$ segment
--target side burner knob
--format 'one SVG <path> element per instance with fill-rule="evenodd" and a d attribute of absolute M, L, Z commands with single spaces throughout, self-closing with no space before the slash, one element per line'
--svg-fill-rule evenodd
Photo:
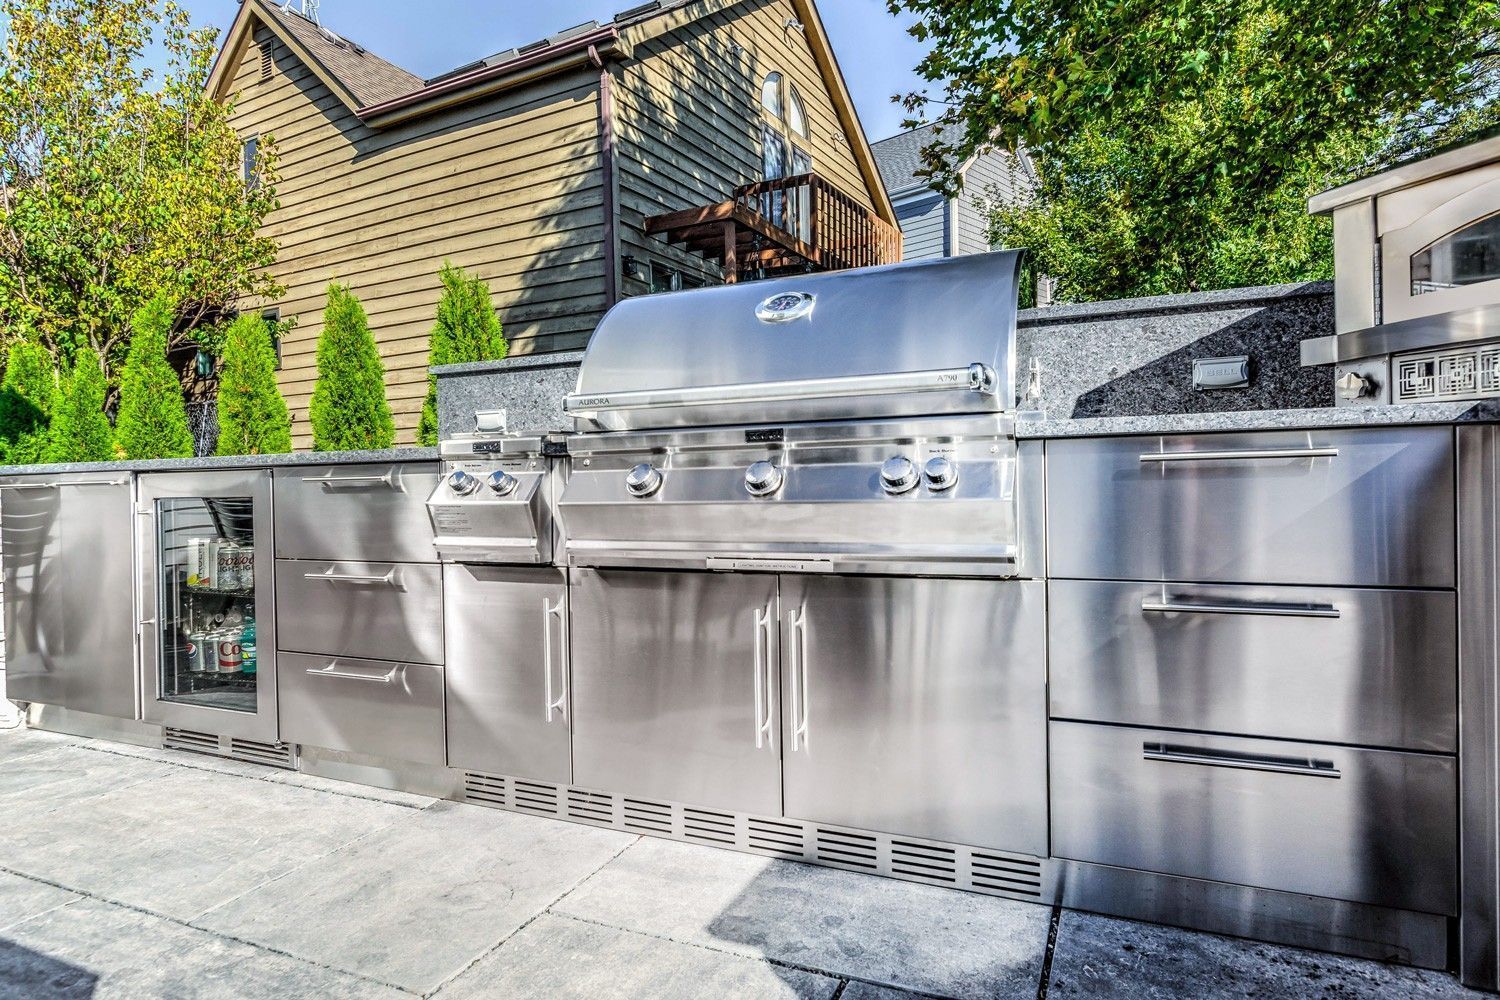
<path fill-rule="evenodd" d="M 645 463 L 636 465 L 627 475 L 625 483 L 627 491 L 633 496 L 639 498 L 646 498 L 656 493 L 662 487 L 663 477 L 661 471 L 652 465 Z"/>
<path fill-rule="evenodd" d="M 480 485 L 480 481 L 474 476 L 462 469 L 452 471 L 447 480 L 450 488 L 456 495 L 467 496 L 476 491 Z"/>
<path fill-rule="evenodd" d="M 508 496 L 516 491 L 519 485 L 519 479 L 502 470 L 493 473 L 487 478 L 487 483 L 491 491 L 496 495 L 502 497 Z"/>
<path fill-rule="evenodd" d="M 935 492 L 945 491 L 955 486 L 958 481 L 958 468 L 949 458 L 938 456 L 927 460 L 924 471 L 930 489 Z"/>
<path fill-rule="evenodd" d="M 880 476 L 883 487 L 888 494 L 897 495 L 909 492 L 917 486 L 920 478 L 917 468 L 911 460 L 904 456 L 895 456 L 885 461 L 882 466 Z"/>

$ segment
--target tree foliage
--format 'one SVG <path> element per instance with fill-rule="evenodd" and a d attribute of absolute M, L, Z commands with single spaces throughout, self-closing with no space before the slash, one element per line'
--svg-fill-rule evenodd
<path fill-rule="evenodd" d="M 266 270 L 275 260 L 275 244 L 257 233 L 275 203 L 276 159 L 272 139 L 262 136 L 253 184 L 244 182 L 241 142 L 229 124 L 230 106 L 215 102 L 204 87 L 214 53 L 215 31 L 189 31 L 187 13 L 170 0 L 0 0 L 6 31 L 0 55 L 0 328 L 36 339 L 64 361 L 85 345 L 99 353 L 110 385 L 114 387 L 130 336 L 130 319 L 151 297 L 164 294 L 179 312 L 174 330 L 191 330 L 244 296 L 280 293 Z M 144 52 L 154 44 L 165 53 L 166 68 L 159 76 L 145 67 Z"/>
<path fill-rule="evenodd" d="M 222 456 L 289 453 L 292 449 L 289 410 L 277 384 L 275 351 L 270 328 L 260 315 L 246 314 L 235 320 L 225 333 L 218 397 L 219 434 L 216 453 Z"/>
<path fill-rule="evenodd" d="M 315 452 L 390 448 L 394 442 L 395 426 L 384 388 L 384 368 L 362 304 L 347 287 L 330 284 L 322 334 L 319 339 L 316 358 L 318 374 L 309 408 Z"/>
<path fill-rule="evenodd" d="M 55 364 L 46 349 L 31 341 L 19 340 L 12 342 L 8 352 L 4 375 L 0 382 L 0 455 L 7 464 L 32 464 L 44 460 L 49 430 L 57 392 L 57 378 Z"/>
<path fill-rule="evenodd" d="M 478 278 L 471 278 L 460 268 L 445 264 L 439 275 L 444 289 L 438 304 L 436 322 L 431 335 L 429 365 L 434 366 L 504 358 L 509 353 L 501 322 L 493 306 L 488 284 Z M 417 438 L 419 444 L 431 446 L 438 444 L 437 379 L 429 374 L 427 395 L 418 427 Z"/>
<path fill-rule="evenodd" d="M 133 331 L 121 379 L 119 410 L 116 423 L 116 437 L 127 459 L 179 458 L 194 456 L 194 442 L 189 425 L 179 377 L 167 360 L 168 339 L 174 315 L 170 300 L 163 294 L 151 300 L 139 310 L 133 320 Z"/>
<path fill-rule="evenodd" d="M 104 410 L 106 399 L 106 383 L 99 357 L 91 348 L 84 347 L 77 352 L 73 365 L 60 379 L 45 460 L 53 463 L 107 461 L 115 457 L 112 427 Z"/>
<path fill-rule="evenodd" d="M 1319 0 L 1096 0 L 1080 5 L 1047 0 L 888 0 L 889 7 L 916 15 L 913 34 L 933 47 L 918 69 L 940 92 L 906 97 L 915 113 L 929 96 L 941 101 L 950 126 L 925 154 L 927 173 L 952 192 L 954 160 L 990 142 L 1031 152 L 1041 182 L 1034 205 L 997 213 L 997 236 L 1032 249 L 1039 269 L 1062 278 L 1065 298 L 1095 298 L 1327 276 L 1331 268 L 1327 222 L 1306 219 L 1305 196 L 1413 153 L 1473 135 L 1500 121 L 1500 31 L 1495 0 L 1401 0 L 1379 4 L 1332 4 Z"/>

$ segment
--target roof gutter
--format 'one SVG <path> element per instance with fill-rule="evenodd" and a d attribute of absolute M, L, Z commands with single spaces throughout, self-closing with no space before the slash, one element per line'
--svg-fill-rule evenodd
<path fill-rule="evenodd" d="M 358 109 L 358 117 L 369 126 L 382 127 L 450 106 L 463 103 L 571 69 L 590 66 L 596 59 L 616 59 L 629 57 L 629 46 L 622 40 L 617 26 L 607 25 L 594 31 L 576 36 L 497 65 L 481 67 L 467 73 L 444 79 L 400 97 Z"/>

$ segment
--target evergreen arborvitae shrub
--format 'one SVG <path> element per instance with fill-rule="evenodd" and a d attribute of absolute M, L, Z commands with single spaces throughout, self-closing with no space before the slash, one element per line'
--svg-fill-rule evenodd
<path fill-rule="evenodd" d="M 283 454 L 292 450 L 288 407 L 277 385 L 275 351 L 269 326 L 260 316 L 252 314 L 239 317 L 230 326 L 225 336 L 217 405 L 219 429 L 217 454 L 221 456 Z"/>
<path fill-rule="evenodd" d="M 169 299 L 159 296 L 137 311 L 132 322 L 132 337 L 121 381 L 119 410 L 116 423 L 116 437 L 127 459 L 144 459 L 193 457 L 194 446 L 179 377 L 167 359 L 168 338 L 175 318 L 175 310 Z"/>
<path fill-rule="evenodd" d="M 444 289 L 437 308 L 436 322 L 431 335 L 429 365 L 434 366 L 500 359 L 506 356 L 508 349 L 499 317 L 493 307 L 488 285 L 480 279 L 468 277 L 461 268 L 446 263 L 439 274 Z M 430 446 L 438 443 L 437 378 L 428 374 L 428 390 L 418 429 L 418 443 Z"/>
<path fill-rule="evenodd" d="M 86 462 L 107 461 L 114 458 L 113 431 L 104 410 L 106 399 L 106 383 L 99 357 L 91 348 L 83 348 L 77 353 L 72 367 L 60 379 L 46 455 L 47 462 Z"/>
<path fill-rule="evenodd" d="M 317 350 L 317 378 L 309 409 L 315 452 L 390 448 L 394 442 L 395 430 L 392 414 L 385 395 L 384 368 L 363 307 L 348 288 L 336 284 L 329 287 L 324 323 Z"/>
<path fill-rule="evenodd" d="M 13 343 L 8 352 L 5 373 L 0 382 L 0 455 L 7 464 L 33 464 L 44 460 L 47 447 L 49 426 L 57 392 L 57 370 L 51 354 L 39 344 L 24 340 Z"/>

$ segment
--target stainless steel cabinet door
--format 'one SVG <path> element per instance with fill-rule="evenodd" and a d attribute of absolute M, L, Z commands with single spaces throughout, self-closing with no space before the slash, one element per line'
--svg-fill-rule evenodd
<path fill-rule="evenodd" d="M 775 576 L 576 570 L 572 588 L 575 784 L 628 795 L 766 815 L 781 815 L 781 773 L 776 724 L 778 709 L 775 629 L 777 581 Z"/>
<path fill-rule="evenodd" d="M 1272 432 L 1054 441 L 1047 444 L 1049 567 L 1051 577 L 1222 583 L 1447 588 L 1455 585 L 1454 445 L 1451 428 L 1404 427 L 1302 432 Z"/>
<path fill-rule="evenodd" d="M 443 726 L 443 668 L 433 665 L 283 653 L 277 660 L 281 693 L 280 708 L 280 734 L 283 741 L 438 766 L 444 763 Z"/>
<path fill-rule="evenodd" d="M 447 755 L 451 767 L 561 784 L 572 783 L 565 574 L 557 569 L 450 564 L 444 567 L 447 662 Z"/>
<path fill-rule="evenodd" d="M 405 562 L 437 562 L 432 530 L 425 502 L 441 478 L 436 463 L 386 464 L 382 465 L 326 465 L 276 470 L 275 554 L 279 558 Z"/>
<path fill-rule="evenodd" d="M 128 474 L 105 474 L 5 479 L 0 485 L 0 533 L 3 537 L 5 654 L 8 697 L 124 719 L 138 718 L 138 689 L 135 654 L 136 627 L 132 562 L 132 497 Z"/>
<path fill-rule="evenodd" d="M 785 814 L 799 819 L 1046 856 L 1047 852 L 1045 590 L 1042 582 L 834 577 L 784 577 L 782 587 Z"/>

